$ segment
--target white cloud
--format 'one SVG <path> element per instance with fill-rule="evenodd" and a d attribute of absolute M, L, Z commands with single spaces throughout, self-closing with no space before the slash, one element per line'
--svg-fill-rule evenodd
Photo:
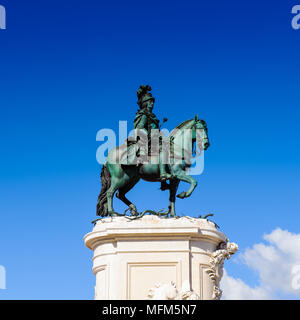
<path fill-rule="evenodd" d="M 221 283 L 221 287 L 223 291 L 223 299 L 275 299 L 279 297 L 284 297 L 284 295 L 294 296 L 295 298 L 300 297 L 300 266 L 300 239 L 300 234 L 295 234 L 288 231 L 277 228 L 269 234 L 265 234 L 263 237 L 267 244 L 262 243 L 256 244 L 251 248 L 247 248 L 244 253 L 240 254 L 241 261 L 250 268 L 258 273 L 259 277 L 259 285 L 253 289 L 242 280 L 231 277 L 225 272 Z"/>
<path fill-rule="evenodd" d="M 267 291 L 260 287 L 252 288 L 246 284 L 240 279 L 237 279 L 232 277 L 227 274 L 226 270 L 224 270 L 224 274 L 221 283 L 221 288 L 223 291 L 222 299 L 227 300 L 254 300 L 271 299 L 271 297 Z"/>

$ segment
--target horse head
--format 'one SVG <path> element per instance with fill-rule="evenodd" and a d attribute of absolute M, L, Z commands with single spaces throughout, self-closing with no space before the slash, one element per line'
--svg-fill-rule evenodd
<path fill-rule="evenodd" d="M 193 141 L 196 141 L 197 143 L 198 148 L 201 150 L 207 150 L 207 149 L 209 146 L 210 145 L 207 132 L 207 126 L 205 121 L 201 119 L 198 119 L 198 115 L 196 115 L 194 119 L 194 123 L 193 128 L 194 129 L 193 134 Z"/>

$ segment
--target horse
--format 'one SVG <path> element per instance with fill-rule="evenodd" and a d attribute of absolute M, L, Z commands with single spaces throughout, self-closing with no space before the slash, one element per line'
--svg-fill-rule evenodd
<path fill-rule="evenodd" d="M 173 152 L 170 152 L 170 160 L 172 153 L 173 159 L 168 164 L 169 170 L 172 176 L 169 180 L 169 184 L 166 182 L 162 183 L 162 190 L 169 189 L 169 209 L 168 214 L 174 217 L 176 216 L 175 209 L 175 203 L 177 190 L 180 180 L 190 184 L 190 188 L 186 191 L 179 193 L 177 197 L 182 199 L 190 196 L 193 192 L 197 185 L 197 181 L 186 172 L 191 166 L 191 161 L 192 155 L 196 152 L 198 147 L 200 153 L 209 147 L 209 141 L 207 133 L 207 127 L 205 121 L 200 119 L 199 120 L 197 114 L 193 119 L 187 120 L 178 125 L 170 134 L 168 139 L 170 139 Z M 113 197 L 117 190 L 116 197 L 125 203 L 133 216 L 138 214 L 136 206 L 125 197 L 126 193 L 132 189 L 137 184 L 140 179 L 151 182 L 161 182 L 159 164 L 153 162 L 143 163 L 139 165 L 126 165 L 118 163 L 118 155 L 119 145 L 109 151 L 106 161 L 101 170 L 101 183 L 102 187 L 98 199 L 96 210 L 97 215 L 103 217 L 117 214 L 113 208 Z M 110 161 L 110 159 L 116 159 L 117 161 Z"/>

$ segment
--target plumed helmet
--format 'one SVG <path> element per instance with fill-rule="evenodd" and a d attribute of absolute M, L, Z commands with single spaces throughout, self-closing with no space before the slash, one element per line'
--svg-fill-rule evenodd
<path fill-rule="evenodd" d="M 155 101 L 155 99 L 150 92 L 152 90 L 151 86 L 147 85 L 141 85 L 138 90 L 137 93 L 137 95 L 138 99 L 137 104 L 141 107 L 143 103 L 149 100 L 151 100 Z"/>

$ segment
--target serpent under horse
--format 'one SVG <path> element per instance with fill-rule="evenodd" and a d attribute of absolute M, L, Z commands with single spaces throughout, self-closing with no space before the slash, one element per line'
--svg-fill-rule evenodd
<path fill-rule="evenodd" d="M 113 208 L 113 198 L 116 191 L 117 198 L 123 201 L 129 208 L 132 215 L 138 215 L 136 206 L 125 197 L 126 193 L 134 187 L 140 179 L 151 182 L 160 182 L 160 178 L 159 165 L 150 162 L 139 165 L 141 166 L 131 165 L 123 165 L 118 162 L 118 146 L 109 151 L 106 161 L 101 170 L 101 183 L 102 187 L 98 199 L 96 210 L 98 215 L 103 217 L 116 214 Z M 200 153 L 209 147 L 209 143 L 206 124 L 204 120 L 199 120 L 197 114 L 194 119 L 188 120 L 183 122 L 179 125 L 170 133 L 169 138 L 173 143 L 174 146 L 173 157 L 182 160 L 175 162 L 169 164 L 170 170 L 173 177 L 170 181 L 169 184 L 165 183 L 165 189 L 169 189 L 169 209 L 168 213 L 172 216 L 176 216 L 175 209 L 175 202 L 177 189 L 180 181 L 186 182 L 190 184 L 190 188 L 186 191 L 180 193 L 176 196 L 181 199 L 189 197 L 197 186 L 197 182 L 194 178 L 187 174 L 188 169 L 191 165 L 191 160 L 193 152 L 198 146 Z M 109 159 L 116 159 L 116 162 L 110 163 Z"/>

